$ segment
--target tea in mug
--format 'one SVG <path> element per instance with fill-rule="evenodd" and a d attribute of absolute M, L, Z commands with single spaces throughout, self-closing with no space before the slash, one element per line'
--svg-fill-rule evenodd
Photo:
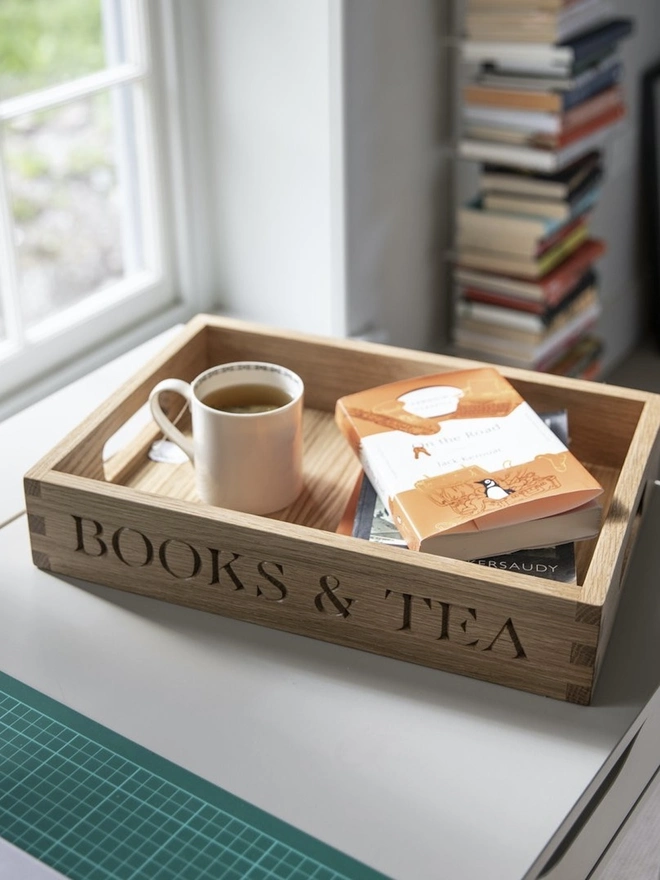
<path fill-rule="evenodd" d="M 236 414 L 254 414 L 266 412 L 281 408 L 291 402 L 292 398 L 288 393 L 281 388 L 259 383 L 247 383 L 214 390 L 202 398 L 202 402 L 207 406 L 218 411 Z"/>

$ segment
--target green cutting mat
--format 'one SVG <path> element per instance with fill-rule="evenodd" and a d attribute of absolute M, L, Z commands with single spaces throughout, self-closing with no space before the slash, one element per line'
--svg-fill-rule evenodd
<path fill-rule="evenodd" d="M 160 878 L 164 880 L 310 880 L 383 880 L 383 876 L 315 839 L 0 672 L 0 836 L 74 880 L 127 880 L 131 878 Z"/>

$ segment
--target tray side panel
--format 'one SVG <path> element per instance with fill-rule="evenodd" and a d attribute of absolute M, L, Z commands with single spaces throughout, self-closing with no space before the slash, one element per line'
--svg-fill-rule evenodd
<path fill-rule="evenodd" d="M 173 375 L 189 379 L 215 362 L 251 358 L 277 361 L 299 372 L 306 383 L 307 405 L 331 416 L 338 396 L 404 377 L 476 366 L 476 362 L 364 343 L 307 336 L 222 318 L 199 316 L 157 357 L 29 472 L 25 487 L 34 562 L 41 568 L 184 605 L 580 703 L 588 702 L 616 611 L 619 588 L 632 542 L 644 482 L 657 473 L 660 399 L 654 395 L 505 368 L 500 369 L 536 409 L 568 408 L 576 455 L 617 474 L 607 521 L 582 567 L 587 569 L 582 587 L 572 588 L 496 571 L 471 575 L 469 564 L 412 554 L 277 521 L 237 515 L 105 482 L 102 453 L 107 438 L 145 402 L 156 380 Z M 135 475 L 135 460 L 130 457 L 118 464 L 115 480 Z"/>
<path fill-rule="evenodd" d="M 52 469 L 85 476 L 102 481 L 106 479 L 103 457 L 103 448 L 108 439 L 129 420 L 148 399 L 151 390 L 160 380 L 174 376 L 191 380 L 206 367 L 207 359 L 207 331 L 204 321 L 198 318 L 192 321 L 154 358 L 103 402 L 77 428 L 72 431 L 47 455 L 26 474 L 28 480 L 39 480 Z"/>
<path fill-rule="evenodd" d="M 209 358 L 213 363 L 253 357 L 279 362 L 299 373 L 305 382 L 307 405 L 333 412 L 337 398 L 366 388 L 409 377 L 481 366 L 485 364 L 426 352 L 410 351 L 389 346 L 292 334 L 286 335 L 250 325 L 229 323 L 222 319 L 209 318 Z M 644 393 L 558 377 L 498 367 L 536 411 L 568 408 L 573 451 L 581 460 L 612 468 L 622 467 L 646 400 Z"/>
<path fill-rule="evenodd" d="M 591 698 L 594 659 L 598 638 L 598 618 L 576 619 L 578 588 L 575 600 L 525 591 L 525 578 L 491 573 L 495 582 L 464 573 L 468 564 L 426 557 L 423 566 L 409 562 L 408 550 L 362 551 L 358 540 L 328 534 L 323 541 L 311 530 L 275 523 L 259 529 L 243 526 L 238 519 L 192 515 L 181 502 L 180 509 L 159 509 L 45 483 L 30 498 L 29 521 L 34 562 L 43 569 L 147 596 L 376 653 L 549 696 L 584 703 Z"/>
<path fill-rule="evenodd" d="M 635 545 L 641 522 L 646 512 L 651 483 L 657 478 L 660 464 L 660 398 L 647 403 L 612 501 L 612 510 L 603 531 L 610 533 L 600 537 L 585 584 L 584 597 L 585 602 L 594 602 L 602 606 L 601 631 L 595 663 L 595 680 L 599 674 L 613 627 L 630 558 Z"/>

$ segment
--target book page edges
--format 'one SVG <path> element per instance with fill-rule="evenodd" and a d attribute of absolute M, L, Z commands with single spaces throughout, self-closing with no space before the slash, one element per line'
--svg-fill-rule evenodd
<path fill-rule="evenodd" d="M 545 547 L 547 543 L 556 544 L 587 540 L 596 536 L 600 530 L 602 509 L 597 505 L 591 510 L 576 509 L 544 520 L 536 520 L 521 524 L 520 528 L 493 529 L 480 533 L 477 547 L 470 534 L 445 534 L 433 536 L 423 541 L 416 547 L 418 551 L 435 555 L 468 560 L 478 557 L 496 556 L 514 552 L 522 548 L 533 549 Z"/>

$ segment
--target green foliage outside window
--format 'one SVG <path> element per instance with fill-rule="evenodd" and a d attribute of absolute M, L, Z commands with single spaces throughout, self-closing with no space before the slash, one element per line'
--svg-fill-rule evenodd
<path fill-rule="evenodd" d="M 101 69 L 104 65 L 101 12 L 99 0 L 0 0 L 0 98 L 6 98 L 34 89 L 59 83 L 71 78 Z"/>

